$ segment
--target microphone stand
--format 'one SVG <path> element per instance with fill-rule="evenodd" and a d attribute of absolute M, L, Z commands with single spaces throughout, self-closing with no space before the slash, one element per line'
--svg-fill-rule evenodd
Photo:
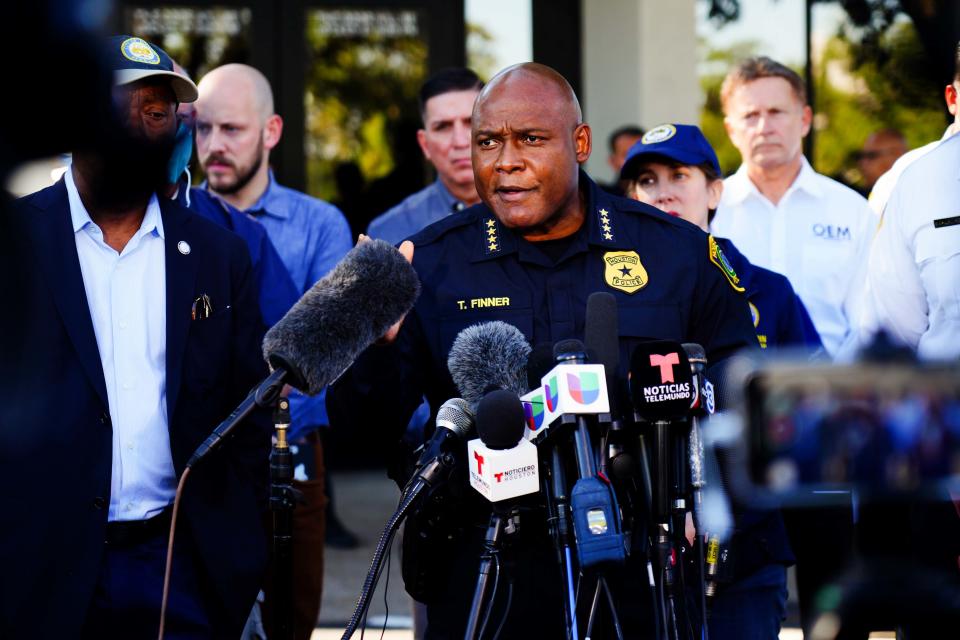
<path fill-rule="evenodd" d="M 566 588 L 566 596 L 564 600 L 564 608 L 569 640 L 578 640 L 578 626 L 576 614 L 576 591 L 574 584 L 571 537 L 572 525 L 563 456 L 559 449 L 559 442 L 551 442 L 549 466 L 549 479 L 545 479 L 544 484 L 550 529 L 557 555 L 562 578 Z"/>
<path fill-rule="evenodd" d="M 293 513 L 297 500 L 297 493 L 292 484 L 294 477 L 292 454 L 287 441 L 287 432 L 290 422 L 289 399 L 280 397 L 274 415 L 276 438 L 270 457 L 270 507 L 273 525 L 272 547 L 274 572 L 272 581 L 273 607 L 271 639 L 292 640 L 293 635 Z"/>
<path fill-rule="evenodd" d="M 502 570 L 499 555 L 502 548 L 504 535 L 515 534 L 519 520 L 516 506 L 503 506 L 494 504 L 484 541 L 484 547 L 478 576 L 464 637 L 465 640 L 479 640 L 495 604 L 497 586 Z M 481 612 L 487 597 L 488 586 L 491 570 L 495 565 L 496 571 L 494 586 L 481 623 Z M 505 610 L 504 617 L 510 612 Z"/>

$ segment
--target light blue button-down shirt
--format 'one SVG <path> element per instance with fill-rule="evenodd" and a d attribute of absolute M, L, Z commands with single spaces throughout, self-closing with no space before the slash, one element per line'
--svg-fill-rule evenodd
<path fill-rule="evenodd" d="M 271 170 L 267 189 L 255 204 L 246 210 L 262 224 L 285 265 L 301 295 L 329 271 L 352 247 L 350 229 L 347 220 L 337 207 L 303 193 L 278 184 Z M 328 424 L 324 391 L 311 399 L 296 392 L 291 395 L 291 438 L 299 437 L 316 427 Z"/>
<path fill-rule="evenodd" d="M 438 178 L 434 183 L 411 195 L 401 202 L 376 218 L 369 224 L 367 235 L 373 238 L 380 239 L 396 244 L 431 224 L 451 214 L 464 208 L 464 204 L 455 198 Z"/>
<path fill-rule="evenodd" d="M 94 223 L 80 198 L 70 169 L 64 174 L 80 266 L 104 376 L 112 425 L 112 462 L 111 493 L 108 517 L 110 521 L 144 519 L 156 514 L 173 501 L 176 481 L 169 441 L 166 386 L 166 295 L 164 233 L 159 205 L 155 195 L 151 197 L 140 227 L 119 254 L 104 241 L 102 230 Z"/>

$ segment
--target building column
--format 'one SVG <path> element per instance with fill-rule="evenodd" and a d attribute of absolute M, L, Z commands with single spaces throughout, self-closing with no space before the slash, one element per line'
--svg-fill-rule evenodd
<path fill-rule="evenodd" d="M 698 81 L 695 0 L 582 0 L 582 75 L 581 96 L 584 106 L 584 118 L 592 127 L 594 149 L 586 167 L 589 175 L 602 182 L 610 182 L 615 178 L 607 163 L 607 138 L 614 129 L 624 124 L 635 124 L 647 129 L 664 122 L 699 124 L 699 114 L 703 99 Z"/>

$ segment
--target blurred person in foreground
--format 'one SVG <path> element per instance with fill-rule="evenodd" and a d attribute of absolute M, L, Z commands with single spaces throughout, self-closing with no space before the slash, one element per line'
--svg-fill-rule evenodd
<path fill-rule="evenodd" d="M 198 83 L 196 142 L 199 159 L 206 176 L 203 188 L 263 225 L 300 294 L 307 290 L 339 261 L 351 247 L 348 224 L 342 213 L 332 205 L 277 183 L 269 164 L 270 153 L 280 141 L 283 127 L 282 117 L 275 112 L 272 89 L 266 77 L 255 68 L 241 64 L 228 64 L 209 71 Z M 291 395 L 291 440 L 296 470 L 295 487 L 304 494 L 304 500 L 294 511 L 294 554 L 295 632 L 297 638 L 308 638 L 314 627 L 319 612 L 323 579 L 323 550 L 330 521 L 328 502 L 330 488 L 326 482 L 323 446 L 317 430 L 328 425 L 324 392 L 310 398 L 294 390 Z M 267 593 L 267 606 L 269 610 L 271 594 Z"/>
<path fill-rule="evenodd" d="M 156 193 L 163 189 L 177 129 L 176 104 L 197 99 L 196 85 L 174 72 L 168 55 L 140 38 L 120 36 L 108 40 L 106 56 L 114 72 L 115 130 L 94 149 L 78 150 L 61 182 L 13 203 L 12 220 L 33 264 L 21 305 L 31 313 L 4 314 L 0 322 L 0 425 L 0 471 L 6 507 L 0 526 L 0 557 L 5 568 L 0 584 L 0 636 L 7 638 L 156 638 L 171 512 L 178 479 L 190 455 L 267 371 L 258 351 L 263 329 L 255 297 L 247 249 L 239 239 Z M 194 467 L 183 493 L 173 554 L 166 638 L 238 637 L 256 595 L 268 557 L 264 527 L 269 430 L 268 417 L 241 425 L 232 439 Z"/>
<path fill-rule="evenodd" d="M 497 319 L 513 324 L 531 344 L 552 343 L 569 338 L 583 339 L 587 298 L 593 291 L 610 291 L 620 307 L 620 377 L 625 380 L 630 355 L 640 340 L 658 338 L 699 342 L 713 364 L 756 342 L 745 299 L 736 284 L 736 274 L 712 260 L 709 238 L 700 229 L 641 203 L 606 194 L 580 169 L 592 152 L 591 128 L 583 120 L 578 101 L 567 81 L 552 68 L 526 62 L 501 71 L 478 95 L 472 114 L 472 162 L 481 203 L 427 227 L 402 245 L 413 249 L 412 262 L 422 281 L 421 295 L 390 345 L 370 347 L 332 387 L 328 405 L 333 418 L 377 427 L 384 438 L 399 440 L 410 416 L 425 394 L 435 412 L 445 400 L 458 396 L 447 366 L 448 350 L 460 330 L 474 324 Z M 423 538 L 418 555 L 404 554 L 404 575 L 417 574 L 427 589 L 418 595 L 428 606 L 427 638 L 463 638 L 491 505 L 462 481 L 447 482 L 448 495 L 435 514 L 443 530 Z M 494 605 L 490 620 L 504 620 L 505 637 L 565 638 L 560 571 L 540 495 L 524 516 L 509 569 L 513 579 L 512 602 L 507 613 L 503 597 Z M 653 632 L 643 553 L 637 552 L 623 569 L 611 572 L 614 596 L 626 637 L 643 637 Z M 419 541 L 421 532 L 408 528 L 404 539 Z"/>
<path fill-rule="evenodd" d="M 726 131 L 744 160 L 737 172 L 725 180 L 723 194 L 710 230 L 719 236 L 727 238 L 754 264 L 785 275 L 806 307 L 828 354 L 833 355 L 851 335 L 859 312 L 866 255 L 877 221 L 864 199 L 853 190 L 814 171 L 802 154 L 802 141 L 810 129 L 812 113 L 807 103 L 804 83 L 794 71 L 764 56 L 741 61 L 726 77 L 720 90 Z"/>

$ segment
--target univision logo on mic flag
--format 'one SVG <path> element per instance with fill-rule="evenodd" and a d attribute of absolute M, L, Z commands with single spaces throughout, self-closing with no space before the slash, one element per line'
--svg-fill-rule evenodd
<path fill-rule="evenodd" d="M 548 411 L 555 412 L 557 408 L 559 399 L 558 390 L 558 380 L 557 376 L 554 376 L 542 384 L 546 400 L 546 404 Z"/>
<path fill-rule="evenodd" d="M 521 397 L 521 401 L 524 409 L 526 427 L 523 433 L 524 437 L 528 440 L 532 440 L 539 436 L 545 423 L 546 396 L 542 388 L 537 388 Z"/>
<path fill-rule="evenodd" d="M 542 390 L 546 400 L 544 423 L 549 426 L 562 414 L 601 414 L 610 412 L 604 369 L 602 364 L 559 364 L 542 378 Z"/>
<path fill-rule="evenodd" d="M 572 398 L 577 402 L 584 405 L 590 405 L 598 399 L 599 395 L 599 379 L 597 375 L 593 373 L 585 372 L 581 374 L 567 374 L 567 382 Z"/>

